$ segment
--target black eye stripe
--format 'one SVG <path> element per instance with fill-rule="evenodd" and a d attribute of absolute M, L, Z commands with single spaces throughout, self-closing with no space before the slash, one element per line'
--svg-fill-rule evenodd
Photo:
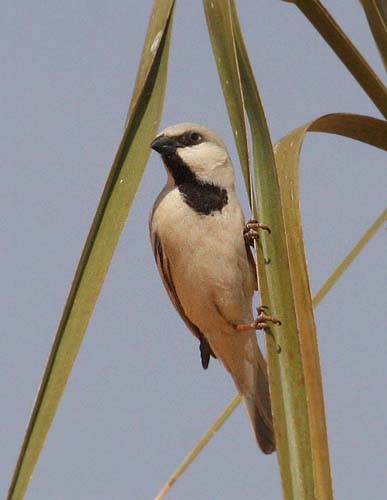
<path fill-rule="evenodd" d="M 193 131 L 190 135 L 190 140 L 194 142 L 198 142 L 199 141 L 201 137 L 198 133 L 194 132 Z"/>
<path fill-rule="evenodd" d="M 178 137 L 177 139 L 180 146 L 181 147 L 187 147 L 199 144 L 204 141 L 202 135 L 197 132 L 193 131 L 189 132 L 185 133 Z"/>

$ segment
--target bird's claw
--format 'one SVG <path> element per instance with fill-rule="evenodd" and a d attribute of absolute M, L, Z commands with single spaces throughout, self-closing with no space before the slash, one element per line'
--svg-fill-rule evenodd
<path fill-rule="evenodd" d="M 259 230 L 264 230 L 268 232 L 270 235 L 271 231 L 271 230 L 269 226 L 261 223 L 256 220 L 251 220 L 247 222 L 243 231 L 243 235 L 245 240 L 247 244 L 253 245 L 253 243 L 254 239 L 258 239 L 259 237 Z"/>
<path fill-rule="evenodd" d="M 258 307 L 257 308 L 258 316 L 255 321 L 255 323 L 260 324 L 264 324 L 263 329 L 268 329 L 269 327 L 268 323 L 271 323 L 276 324 L 280 326 L 282 324 L 280 320 L 272 316 L 267 314 L 268 309 L 269 310 L 268 306 L 262 305 Z"/>
<path fill-rule="evenodd" d="M 265 330 L 269 329 L 269 323 L 278 324 L 276 325 L 281 325 L 281 321 L 265 313 L 269 310 L 267 306 L 262 305 L 257 308 L 258 315 L 253 323 L 237 325 L 236 327 L 237 331 L 245 331 L 253 329 L 258 330 L 262 329 Z"/>
<path fill-rule="evenodd" d="M 244 324 L 236 325 L 236 331 L 241 332 L 251 330 L 263 330 L 267 333 L 274 337 L 270 329 L 269 323 L 276 324 L 280 326 L 282 324 L 280 320 L 266 313 L 270 309 L 266 306 L 262 305 L 257 308 L 258 316 L 252 323 L 248 324 Z M 281 347 L 277 343 L 277 353 L 281 353 Z"/>

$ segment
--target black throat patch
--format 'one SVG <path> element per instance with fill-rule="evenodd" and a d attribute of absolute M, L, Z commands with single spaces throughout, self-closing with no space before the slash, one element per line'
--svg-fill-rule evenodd
<path fill-rule="evenodd" d="M 178 188 L 186 204 L 189 206 L 199 214 L 208 215 L 216 211 L 222 212 L 221 211 L 228 202 L 228 197 L 226 189 L 214 185 L 209 183 L 199 183 L 198 181 L 195 183 L 184 183 L 178 186 Z"/>
<path fill-rule="evenodd" d="M 185 163 L 181 159 L 176 153 L 163 156 L 163 161 L 174 179 L 175 183 L 179 190 L 185 203 L 198 213 L 204 215 L 209 215 L 216 211 L 220 212 L 228 204 L 228 197 L 227 190 L 211 183 L 200 181 Z"/>

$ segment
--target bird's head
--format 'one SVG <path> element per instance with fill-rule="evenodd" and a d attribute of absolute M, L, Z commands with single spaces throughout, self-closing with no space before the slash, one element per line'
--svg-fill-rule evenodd
<path fill-rule="evenodd" d="M 181 123 L 165 129 L 151 142 L 151 147 L 161 155 L 168 172 L 170 180 L 178 185 L 188 182 L 198 181 L 204 183 L 209 183 L 231 189 L 234 185 L 234 174 L 232 165 L 225 145 L 215 132 L 201 125 L 190 123 Z"/>

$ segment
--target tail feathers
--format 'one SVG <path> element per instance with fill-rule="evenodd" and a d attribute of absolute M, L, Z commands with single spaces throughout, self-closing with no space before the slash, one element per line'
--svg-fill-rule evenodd
<path fill-rule="evenodd" d="M 266 409 L 262 408 L 262 402 L 257 402 L 253 395 L 242 395 L 243 399 L 245 405 L 252 425 L 256 440 L 263 453 L 270 454 L 275 451 L 275 442 L 272 422 L 270 417 L 269 419 Z"/>
<path fill-rule="evenodd" d="M 245 332 L 242 336 L 228 333 L 213 335 L 210 340 L 210 346 L 215 354 L 222 362 L 231 375 L 238 390 L 242 397 L 248 413 L 258 445 L 266 455 L 275 451 L 275 443 L 266 362 L 258 346 L 255 332 Z"/>
<path fill-rule="evenodd" d="M 266 367 L 263 357 L 259 356 L 258 369 L 255 375 L 254 387 L 247 390 L 243 391 L 242 395 L 252 425 L 256 440 L 260 448 L 265 454 L 269 454 L 275 451 L 275 442 L 271 406 L 269 388 Z"/>

